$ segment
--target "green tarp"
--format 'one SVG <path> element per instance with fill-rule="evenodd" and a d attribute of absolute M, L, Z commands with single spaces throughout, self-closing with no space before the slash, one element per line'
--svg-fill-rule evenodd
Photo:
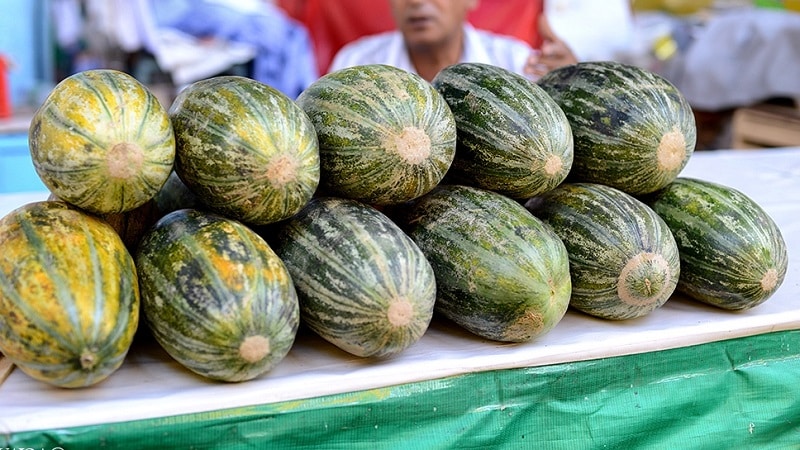
<path fill-rule="evenodd" d="M 800 448 L 800 330 L 790 330 L 649 353 L 538 367 L 490 371 L 311 399 L 120 423 L 0 435 L 0 448 L 73 449 L 217 448 L 228 449 L 274 448 L 377 449 L 507 449 L 530 448 L 555 449 L 673 449 Z"/>

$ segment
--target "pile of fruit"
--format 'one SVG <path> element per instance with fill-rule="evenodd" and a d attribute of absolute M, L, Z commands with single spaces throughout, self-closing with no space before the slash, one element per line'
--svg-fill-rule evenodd
<path fill-rule="evenodd" d="M 607 320 L 627 320 L 652 313 L 677 292 L 729 311 L 747 309 L 766 301 L 783 282 L 787 267 L 786 245 L 775 223 L 755 202 L 731 187 L 679 176 L 694 151 L 696 129 L 691 108 L 671 83 L 643 69 L 613 62 L 585 62 L 555 70 L 535 83 L 495 66 L 465 62 L 446 68 L 430 83 L 413 74 L 384 65 L 358 66 L 323 75 L 294 101 L 268 86 L 247 78 L 220 75 L 184 88 L 167 111 L 141 83 L 121 71 L 93 70 L 75 74 L 57 85 L 34 116 L 28 139 L 36 172 L 53 194 L 49 200 L 23 205 L 0 220 L 0 351 L 28 375 L 59 387 L 83 387 L 102 381 L 120 367 L 139 327 L 146 327 L 166 352 L 187 369 L 211 379 L 232 382 L 252 379 L 273 369 L 291 349 L 301 323 L 341 350 L 366 358 L 389 358 L 419 341 L 436 313 L 486 340 L 528 342 L 554 329 L 569 308 Z"/>

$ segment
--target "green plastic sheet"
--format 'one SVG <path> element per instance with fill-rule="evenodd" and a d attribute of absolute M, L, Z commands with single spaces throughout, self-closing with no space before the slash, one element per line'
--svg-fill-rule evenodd
<path fill-rule="evenodd" d="M 671 448 L 689 449 L 770 448 L 800 448 L 800 330 L 789 330 L 655 352 L 538 367 L 471 373 L 452 377 L 303 400 L 152 419 L 0 436 L 0 448 L 71 449 L 217 448 L 226 449 L 275 448 L 372 449 L 504 449 L 531 448 L 564 449 Z"/>

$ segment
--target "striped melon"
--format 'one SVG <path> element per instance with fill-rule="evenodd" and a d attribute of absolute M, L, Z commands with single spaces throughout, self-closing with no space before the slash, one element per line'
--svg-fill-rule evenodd
<path fill-rule="evenodd" d="M 695 178 L 679 177 L 665 188 L 645 198 L 646 202 L 663 218 L 674 234 L 680 253 L 681 272 L 678 290 L 699 301 L 728 310 L 744 310 L 759 305 L 771 297 L 784 281 L 788 264 L 786 244 L 778 227 L 768 214 L 753 200 L 741 192 L 731 187 Z"/>
<path fill-rule="evenodd" d="M 59 387 L 75 388 L 93 385 L 107 378 L 120 367 L 132 343 L 139 319 L 139 294 L 136 271 L 133 259 L 115 230 L 106 222 L 60 201 L 44 201 L 27 204 L 9 213 L 0 221 L 0 351 L 24 372 L 34 378 Z"/>
<path fill-rule="evenodd" d="M 240 222 L 215 214 L 189 209 L 183 209 L 167 214 L 146 234 L 140 243 L 135 260 L 138 268 L 144 314 L 153 336 L 174 359 L 191 371 L 211 379 L 230 382 L 250 380 L 274 368 L 286 356 L 294 341 L 299 325 L 299 308 L 295 289 L 284 264 L 261 237 Z"/>
<path fill-rule="evenodd" d="M 313 122 L 319 138 L 321 166 L 321 189 L 328 195 L 354 199 L 373 205 L 397 204 L 417 197 L 429 191 L 441 181 L 452 162 L 455 153 L 456 129 L 454 118 L 445 101 L 429 83 L 417 75 L 387 65 L 364 65 L 344 69 L 327 74 L 314 82 L 296 100 Z"/>
<path fill-rule="evenodd" d="M 564 243 L 569 256 L 572 285 L 571 307 L 602 319 L 619 320 L 641 317 L 650 313 L 665 303 L 675 290 L 680 272 L 678 249 L 670 230 L 662 219 L 646 205 L 632 196 L 610 186 L 590 183 L 567 183 L 527 202 L 526 207 L 535 215 L 551 226 Z"/>
<path fill-rule="evenodd" d="M 522 76 L 500 67 L 477 63 L 461 63 L 443 68 L 431 82 L 446 100 L 455 118 L 458 138 L 457 151 L 447 181 L 454 184 L 464 184 L 495 191 L 516 199 L 526 199 L 555 187 L 567 177 L 573 163 L 573 138 L 568 120 L 558 105 L 543 89 Z"/>
<path fill-rule="evenodd" d="M 634 195 L 645 194 L 660 189 L 676 178 L 685 166 L 694 150 L 696 142 L 696 125 L 691 107 L 679 91 L 668 81 L 659 75 L 638 67 L 611 61 L 582 62 L 553 70 L 536 81 L 559 105 L 568 118 L 574 137 L 574 160 L 569 181 L 599 183 L 609 185 Z"/>
<path fill-rule="evenodd" d="M 186 186 L 211 210 L 248 224 L 261 225 L 284 219 L 299 211 L 312 196 L 319 184 L 319 153 L 316 135 L 313 126 L 303 111 L 289 98 L 272 87 L 248 78 L 237 76 L 220 76 L 193 83 L 178 94 L 169 111 L 176 137 L 176 157 L 175 171 Z"/>
<path fill-rule="evenodd" d="M 297 216 L 279 224 L 279 228 L 270 231 L 269 242 L 288 267 L 297 288 L 303 321 L 316 333 L 343 350 L 360 357 L 386 357 L 398 354 L 419 340 L 427 329 L 432 317 L 436 293 L 436 281 L 430 264 L 415 243 L 389 218 L 372 207 L 354 200 L 329 197 L 314 198 Z"/>
<path fill-rule="evenodd" d="M 172 126 L 166 111 L 148 89 L 128 74 L 110 69 L 97 69 L 77 73 L 59 82 L 33 116 L 29 130 L 29 147 L 33 164 L 37 173 L 47 188 L 60 199 L 91 212 L 102 214 L 126 212 L 140 206 L 152 198 L 166 181 L 173 166 L 175 154 L 175 143 Z"/>
<path fill-rule="evenodd" d="M 568 256 L 564 244 L 552 230 L 517 202 L 496 192 L 460 185 L 440 185 L 431 192 L 393 213 L 393 217 L 417 244 L 430 262 L 436 275 L 437 291 L 435 310 L 479 337 L 506 342 L 527 342 L 548 332 L 563 318 L 568 306 L 571 289 Z"/>

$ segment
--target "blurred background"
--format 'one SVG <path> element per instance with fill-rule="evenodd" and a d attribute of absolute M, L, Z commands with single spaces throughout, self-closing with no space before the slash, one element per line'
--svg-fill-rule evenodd
<path fill-rule="evenodd" d="M 346 43 L 361 36 L 394 28 L 386 0 L 0 0 L 0 181 L 0 193 L 18 173 L 14 157 L 25 164 L 27 128 L 32 114 L 55 84 L 72 73 L 93 68 L 113 68 L 126 71 L 149 86 L 167 108 L 180 88 L 196 80 L 219 74 L 237 74 L 265 81 L 293 98 L 326 70 L 335 52 Z M 675 84 L 688 99 L 698 120 L 698 150 L 800 146 L 800 0 L 603 0 L 482 0 L 469 19 L 476 27 L 519 37 L 535 47 L 541 44 L 536 28 L 537 16 L 546 14 L 555 32 L 570 46 L 579 60 L 614 60 L 639 65 L 662 75 Z M 215 9 L 213 20 L 193 17 L 201 3 Z M 16 189 L 39 188 L 34 177 L 31 187 L 14 179 Z"/>

